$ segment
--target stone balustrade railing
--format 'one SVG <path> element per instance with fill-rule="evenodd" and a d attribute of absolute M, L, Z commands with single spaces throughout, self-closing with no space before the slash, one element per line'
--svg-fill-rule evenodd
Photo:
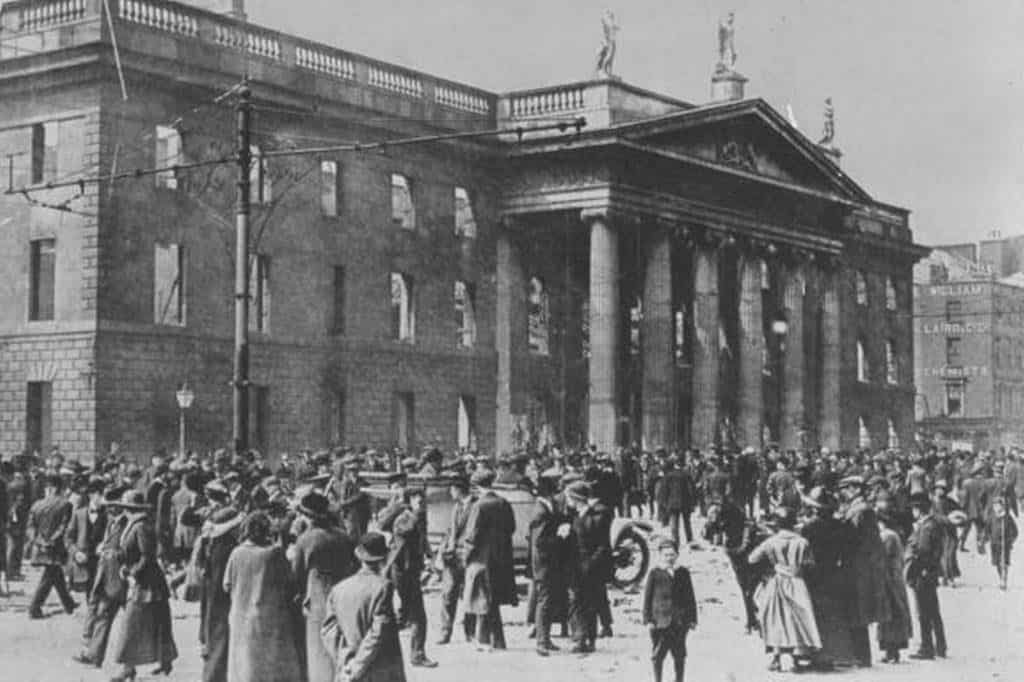
<path fill-rule="evenodd" d="M 574 85 L 565 87 L 559 87 L 544 91 L 536 91 L 511 95 L 509 99 L 511 118 L 531 118 L 561 116 L 582 110 L 585 103 L 584 95 L 585 91 L 585 85 Z"/>
<path fill-rule="evenodd" d="M 16 12 L 16 18 L 10 25 L 21 31 L 33 31 L 78 21 L 86 17 L 87 0 L 47 0 L 42 2 L 31 2 L 9 3 L 10 7 L 4 7 L 4 12 L 11 11 Z M 9 25 L 5 22 L 5 27 Z"/>
<path fill-rule="evenodd" d="M 433 106 L 478 115 L 482 121 L 494 118 L 497 107 L 497 95 L 436 78 L 407 69 L 261 27 L 223 15 L 170 0 L 108 0 L 115 25 L 139 27 L 184 39 L 210 43 L 291 67 L 365 86 L 399 96 L 421 100 Z M 82 36 L 95 40 L 100 26 L 105 23 L 103 0 L 16 0 L 0 6 L 0 60 L 37 52 L 40 46 L 47 50 L 78 44 L 70 33 L 59 39 L 43 39 L 48 32 L 61 31 L 78 23 L 92 23 L 96 28 Z M 23 51 L 16 49 L 22 45 L 27 48 Z"/>

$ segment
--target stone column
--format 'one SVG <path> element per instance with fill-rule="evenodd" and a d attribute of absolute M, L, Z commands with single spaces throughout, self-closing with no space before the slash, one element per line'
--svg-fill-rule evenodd
<path fill-rule="evenodd" d="M 673 294 L 672 280 L 671 235 L 666 229 L 650 235 L 647 241 L 643 296 L 642 353 L 642 446 L 649 452 L 661 447 L 668 448 L 675 444 L 676 436 L 674 414 L 675 396 Z"/>
<path fill-rule="evenodd" d="M 739 368 L 739 412 L 737 420 L 738 430 L 737 438 L 741 446 L 761 447 L 764 418 L 764 380 L 763 376 L 765 347 L 761 279 L 761 259 L 745 254 L 740 263 L 740 291 L 739 314 L 740 319 Z"/>
<path fill-rule="evenodd" d="M 840 282 L 838 270 L 827 264 L 821 272 L 822 312 L 822 338 L 821 342 L 822 370 L 821 397 L 819 434 L 821 445 L 836 450 L 840 447 L 841 421 L 841 334 L 839 295 Z"/>
<path fill-rule="evenodd" d="M 801 433 L 805 428 L 805 400 L 806 360 L 804 342 L 804 301 L 806 289 L 805 274 L 801 265 L 794 265 L 786 274 L 784 293 L 784 306 L 788 330 L 784 338 L 785 350 L 783 361 L 783 397 L 781 427 L 781 445 L 783 449 L 796 449 L 802 446 Z"/>
<path fill-rule="evenodd" d="M 509 231 L 509 225 L 499 228 L 496 249 L 496 295 L 495 344 L 497 356 L 497 376 L 495 453 L 511 452 L 513 427 L 511 411 L 512 405 L 512 358 L 516 297 L 525 296 L 525 287 L 518 250 Z"/>
<path fill-rule="evenodd" d="M 693 319 L 696 337 L 693 344 L 692 437 L 692 445 L 703 448 L 717 441 L 720 406 L 719 365 L 719 340 L 720 330 L 718 285 L 719 251 L 713 246 L 695 246 Z"/>
<path fill-rule="evenodd" d="M 588 441 L 602 451 L 611 451 L 617 445 L 618 419 L 618 388 L 617 375 L 619 362 L 620 326 L 619 248 L 618 233 L 611 224 L 607 211 L 593 212 L 585 210 L 581 218 L 590 225 L 590 256 L 589 321 L 590 343 L 589 376 Z"/>

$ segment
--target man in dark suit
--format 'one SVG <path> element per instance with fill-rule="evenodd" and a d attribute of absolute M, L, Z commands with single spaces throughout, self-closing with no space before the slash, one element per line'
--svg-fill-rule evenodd
<path fill-rule="evenodd" d="M 95 578 L 88 593 L 88 612 L 83 630 L 82 649 L 72 658 L 77 662 L 98 667 L 102 666 L 107 647 L 111 625 L 125 598 L 126 584 L 122 572 L 123 567 L 120 543 L 126 520 L 121 507 L 111 505 L 121 499 L 121 488 L 111 488 L 104 493 L 105 526 L 103 530 L 103 538 L 97 549 L 97 565 Z"/>
<path fill-rule="evenodd" d="M 937 594 L 937 587 L 941 572 L 945 531 L 940 521 L 932 514 L 930 498 L 926 495 L 913 495 L 910 501 L 911 509 L 915 519 L 915 527 L 907 546 L 905 554 L 906 581 L 914 594 L 918 613 L 920 644 L 918 651 L 912 654 L 910 658 L 928 660 L 938 656 L 945 659 L 947 653 L 947 644 Z"/>
<path fill-rule="evenodd" d="M 661 480 L 657 490 L 657 504 L 661 524 L 670 526 L 673 539 L 678 543 L 679 539 L 679 522 L 681 516 L 687 543 L 693 542 L 693 534 L 690 519 L 693 510 L 695 485 L 690 475 L 680 464 L 674 455 L 668 460 L 671 469 L 667 471 Z"/>
<path fill-rule="evenodd" d="M 550 477 L 541 477 L 538 482 L 536 512 L 530 524 L 529 543 L 529 564 L 532 575 L 532 595 L 535 601 L 534 620 L 537 653 L 542 656 L 548 656 L 550 652 L 559 650 L 551 641 L 550 630 L 553 611 L 559 596 L 565 592 L 567 551 L 567 545 L 571 531 L 570 520 L 555 508 L 553 499 L 557 491 L 557 481 Z"/>
<path fill-rule="evenodd" d="M 435 668 L 438 664 L 427 657 L 425 651 L 427 621 L 422 590 L 421 577 L 425 564 L 425 557 L 428 552 L 424 489 L 406 488 L 403 492 L 403 504 L 397 513 L 381 519 L 380 524 L 382 530 L 392 533 L 391 552 L 388 562 L 390 576 L 399 596 L 406 621 L 411 626 L 410 641 L 411 656 L 410 666 Z"/>
<path fill-rule="evenodd" d="M 29 617 L 33 619 L 43 618 L 42 607 L 52 587 L 56 589 L 66 612 L 71 614 L 78 605 L 72 598 L 68 590 L 63 569 L 67 556 L 64 535 L 72 514 L 72 506 L 61 493 L 62 480 L 59 474 L 51 474 L 46 477 L 44 485 L 44 497 L 33 504 L 29 513 L 29 532 L 32 539 L 33 565 L 42 567 L 43 571 L 29 607 Z"/>
<path fill-rule="evenodd" d="M 963 526 L 960 538 L 960 551 L 966 551 L 966 539 L 973 524 L 975 530 L 977 551 L 980 555 L 985 553 L 987 515 L 988 511 L 990 492 L 990 486 L 985 479 L 986 467 L 981 463 L 977 463 L 971 471 L 971 477 L 963 482 L 960 501 L 969 522 Z"/>
<path fill-rule="evenodd" d="M 68 564 L 68 579 L 73 590 L 88 592 L 92 585 L 96 570 L 98 556 L 97 550 L 103 539 L 106 528 L 106 513 L 103 503 L 103 492 L 106 484 L 102 478 L 94 478 L 87 483 L 88 503 L 73 512 L 65 534 L 65 541 L 68 548 L 69 559 Z"/>
<path fill-rule="evenodd" d="M 476 625 L 476 639 L 478 648 L 490 646 L 495 649 L 505 649 L 506 645 L 500 609 L 501 604 L 515 605 L 517 601 L 513 560 L 512 539 L 516 526 L 514 513 L 509 503 L 492 489 L 495 479 L 494 472 L 481 468 L 474 473 L 470 483 L 478 489 L 478 499 L 471 509 L 466 532 L 467 581 L 472 583 L 471 588 L 479 588 L 482 584 L 487 594 L 480 594 L 479 589 L 468 589 L 472 602 L 486 602 L 487 610 L 478 614 Z M 477 573 L 483 573 L 486 579 L 470 581 L 469 574 L 474 567 Z"/>
<path fill-rule="evenodd" d="M 452 480 L 450 486 L 450 494 L 454 502 L 451 521 L 441 545 L 441 557 L 443 564 L 443 573 L 441 625 L 441 635 L 437 643 L 444 646 L 450 642 L 457 605 L 463 591 L 466 565 L 466 537 L 467 523 L 472 506 L 477 499 L 470 494 L 469 480 L 461 477 Z M 462 623 L 467 640 L 472 637 L 475 626 L 475 617 L 471 614 L 466 614 Z"/>
<path fill-rule="evenodd" d="M 576 555 L 576 574 L 570 589 L 570 609 L 574 625 L 573 632 L 575 643 L 572 653 L 592 653 L 597 635 L 597 617 L 602 598 L 607 599 L 606 586 L 611 570 L 610 527 L 614 513 L 598 501 L 588 483 L 580 482 L 571 485 L 567 491 L 567 499 L 576 511 L 577 515 L 573 525 Z"/>

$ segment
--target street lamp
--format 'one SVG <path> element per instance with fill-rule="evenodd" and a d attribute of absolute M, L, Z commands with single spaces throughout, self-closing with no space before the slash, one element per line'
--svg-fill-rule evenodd
<path fill-rule="evenodd" d="M 182 384 L 181 388 L 176 392 L 176 398 L 179 409 L 179 449 L 180 457 L 185 458 L 186 438 L 185 411 L 191 407 L 194 401 L 195 395 L 186 382 Z"/>
<path fill-rule="evenodd" d="M 785 350 L 785 339 L 788 332 L 788 323 L 781 310 L 772 321 L 770 327 L 777 340 L 774 362 L 774 381 L 776 397 L 776 419 L 773 420 L 775 428 L 774 438 L 781 441 L 783 415 L 784 385 L 783 375 Z"/>

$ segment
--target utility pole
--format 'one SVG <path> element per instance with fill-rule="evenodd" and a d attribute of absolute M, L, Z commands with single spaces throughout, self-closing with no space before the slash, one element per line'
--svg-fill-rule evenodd
<path fill-rule="evenodd" d="M 237 118 L 237 194 L 236 217 L 234 360 L 233 371 L 233 440 L 235 453 L 242 453 L 248 450 L 249 432 L 249 345 L 248 341 L 249 285 L 250 179 L 250 169 L 252 161 L 250 141 L 251 131 L 251 91 L 246 81 L 239 88 L 239 100 L 236 108 Z"/>

